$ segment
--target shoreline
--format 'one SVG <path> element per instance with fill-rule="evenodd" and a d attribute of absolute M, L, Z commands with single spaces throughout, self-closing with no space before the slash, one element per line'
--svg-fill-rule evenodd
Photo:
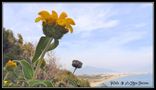
<path fill-rule="evenodd" d="M 92 75 L 82 75 L 78 77 L 81 78 L 82 78 L 89 81 L 91 87 L 95 87 L 103 83 L 116 79 L 125 77 L 133 75 L 137 75 L 142 74 L 144 73 L 106 73 L 108 74 L 104 74 Z"/>
<path fill-rule="evenodd" d="M 126 75 L 122 74 L 124 75 L 120 74 L 116 74 L 118 75 L 110 75 L 110 77 L 108 76 L 104 76 L 103 78 L 96 80 L 98 79 L 94 80 L 89 80 L 90 84 L 91 87 L 95 87 L 101 84 L 115 79 L 122 78 L 130 75 Z M 107 79 L 107 77 L 108 77 L 108 78 Z"/>

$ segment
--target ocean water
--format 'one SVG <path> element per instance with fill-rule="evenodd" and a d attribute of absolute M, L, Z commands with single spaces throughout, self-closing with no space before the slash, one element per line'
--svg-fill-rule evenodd
<path fill-rule="evenodd" d="M 115 79 L 101 84 L 96 87 L 104 87 L 108 88 L 106 87 L 111 88 L 153 88 L 154 86 L 154 76 L 151 74 L 144 74 L 140 75 L 134 75 L 128 76 L 121 78 Z"/>

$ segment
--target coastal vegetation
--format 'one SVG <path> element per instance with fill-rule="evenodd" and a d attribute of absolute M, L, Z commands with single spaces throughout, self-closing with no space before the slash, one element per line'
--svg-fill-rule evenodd
<path fill-rule="evenodd" d="M 30 60 L 32 59 L 34 51 L 35 51 L 35 46 L 30 42 L 25 42 L 24 39 L 21 34 L 17 34 L 20 35 L 20 39 L 15 37 L 15 36 L 12 31 L 13 30 L 3 28 L 3 86 L 6 87 L 47 87 L 49 86 L 45 86 L 40 83 L 39 85 L 35 85 L 35 84 L 31 86 L 26 82 L 24 80 L 24 76 L 22 71 L 22 67 L 17 63 L 12 60 L 17 60 L 17 58 L 25 58 L 29 63 L 29 64 L 33 65 Z M 38 70 L 37 75 L 37 79 L 35 80 L 48 80 L 52 82 L 52 85 L 48 87 L 90 87 L 88 80 L 85 80 L 80 78 L 75 75 L 70 71 L 66 69 L 62 69 L 60 64 L 57 61 L 58 59 L 53 51 L 47 53 L 47 58 L 46 58 L 41 66 L 40 70 Z M 13 72 L 9 70 L 9 74 L 5 77 L 7 73 L 5 66 L 6 66 L 9 68 L 13 68 L 14 70 Z M 17 45 L 21 45 L 18 49 L 14 47 L 18 47 L 19 46 Z M 22 43 L 17 42 L 20 40 Z M 9 63 L 11 65 L 8 67 Z M 13 39 L 14 41 L 11 40 Z M 36 81 L 32 82 L 33 83 Z M 19 52 L 21 53 L 18 53 Z"/>
<path fill-rule="evenodd" d="M 57 63 L 57 59 L 54 54 L 52 50 L 53 50 L 59 45 L 59 41 L 63 36 L 69 32 L 73 33 L 73 29 L 71 25 L 75 25 L 75 21 L 70 18 L 68 18 L 66 13 L 62 12 L 59 17 L 56 11 L 52 10 L 52 14 L 51 14 L 47 11 L 43 10 L 38 13 L 40 15 L 35 19 L 35 23 L 36 22 L 42 21 L 42 27 L 44 36 L 41 36 L 40 40 L 39 40 L 37 45 L 35 46 L 30 42 L 24 42 L 24 40 L 21 34 L 18 34 L 18 38 L 15 38 L 14 34 L 13 34 L 12 30 L 7 29 L 3 28 L 3 87 L 90 87 L 89 82 L 86 80 L 79 78 L 71 72 L 68 70 L 60 68 L 60 67 Z M 45 58 L 46 53 L 48 58 Z"/>

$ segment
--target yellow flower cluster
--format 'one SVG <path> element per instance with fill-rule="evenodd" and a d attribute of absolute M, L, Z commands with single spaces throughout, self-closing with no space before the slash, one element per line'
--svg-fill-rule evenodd
<path fill-rule="evenodd" d="M 7 70 L 8 69 L 12 69 L 17 67 L 17 66 L 16 62 L 9 60 L 6 65 Z"/>
<path fill-rule="evenodd" d="M 73 19 L 69 18 L 67 18 L 67 14 L 64 12 L 61 13 L 59 17 L 58 16 L 57 12 L 53 10 L 52 9 L 52 14 L 51 14 L 47 11 L 44 10 L 38 13 L 39 15 L 40 16 L 36 18 L 35 21 L 36 22 L 42 21 L 46 23 L 47 24 L 54 24 L 62 26 L 71 32 L 73 32 L 73 29 L 71 25 L 75 25 L 75 23 Z"/>

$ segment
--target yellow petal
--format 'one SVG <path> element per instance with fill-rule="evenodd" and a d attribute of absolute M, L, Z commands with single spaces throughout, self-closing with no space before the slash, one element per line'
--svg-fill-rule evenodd
<path fill-rule="evenodd" d="M 51 14 L 47 11 L 43 10 L 44 11 L 39 12 L 39 14 L 42 18 L 47 19 L 50 15 Z"/>
<path fill-rule="evenodd" d="M 51 15 L 54 19 L 58 19 L 58 15 L 56 11 L 52 10 L 52 15 Z"/>
<path fill-rule="evenodd" d="M 51 13 L 50 17 L 47 18 L 47 22 L 48 24 L 52 24 L 55 23 L 58 18 L 58 16 L 56 12 L 54 11 L 52 11 L 52 15 Z"/>
<path fill-rule="evenodd" d="M 71 25 L 67 25 L 66 27 L 72 34 L 73 30 L 73 29 Z"/>
<path fill-rule="evenodd" d="M 37 17 L 35 20 L 35 22 L 39 22 L 42 18 L 41 17 Z"/>
<path fill-rule="evenodd" d="M 12 63 L 11 59 L 10 61 L 9 59 L 8 63 Z"/>
<path fill-rule="evenodd" d="M 59 17 L 59 19 L 65 19 L 67 16 L 68 15 L 64 12 L 62 12 Z"/>
<path fill-rule="evenodd" d="M 73 19 L 69 18 L 66 19 L 66 20 L 68 24 L 75 25 L 75 23 Z"/>
<path fill-rule="evenodd" d="M 47 21 L 48 24 L 52 24 L 56 22 L 56 20 L 51 17 L 47 20 Z"/>
<path fill-rule="evenodd" d="M 6 66 L 8 66 L 12 64 L 12 61 L 10 59 L 6 64 Z"/>
<path fill-rule="evenodd" d="M 61 26 L 65 26 L 66 24 L 66 20 L 64 19 L 58 19 L 57 22 L 57 24 Z"/>

